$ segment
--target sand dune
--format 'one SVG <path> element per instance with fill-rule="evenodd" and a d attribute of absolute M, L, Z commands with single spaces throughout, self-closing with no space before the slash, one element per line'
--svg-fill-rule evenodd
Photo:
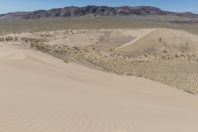
<path fill-rule="evenodd" d="M 198 36 L 184 31 L 169 29 L 157 28 L 159 29 L 154 29 L 153 31 L 148 33 L 137 40 L 139 41 L 132 41 L 132 42 L 127 44 L 123 44 L 122 46 L 117 48 L 117 51 L 123 52 L 129 55 L 139 56 L 140 55 L 154 52 L 166 50 L 176 54 L 182 54 L 187 52 L 195 55 L 198 56 Z"/>
<path fill-rule="evenodd" d="M 145 79 L 134 77 L 120 76 L 91 69 L 72 63 L 66 64 L 63 61 L 39 52 L 27 49 L 23 49 L 12 45 L 0 45 L 0 91 L 0 131 L 3 132 L 166 132 L 197 132 L 198 128 L 197 124 L 198 120 L 198 99 L 197 97 L 161 84 Z"/>
<path fill-rule="evenodd" d="M 124 32 L 128 32 L 130 35 L 135 37 L 135 39 L 127 43 L 123 43 L 121 46 L 116 48 L 116 49 L 120 49 L 128 46 L 134 43 L 139 41 L 140 40 L 144 37 L 148 35 L 149 34 L 150 34 L 156 30 L 158 30 L 154 28 L 152 29 L 144 29 L 130 30 Z"/>

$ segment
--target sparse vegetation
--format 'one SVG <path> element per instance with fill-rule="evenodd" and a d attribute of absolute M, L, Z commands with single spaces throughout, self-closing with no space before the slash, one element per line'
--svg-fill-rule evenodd
<path fill-rule="evenodd" d="M 64 60 L 64 63 L 70 63 L 66 60 Z"/>
<path fill-rule="evenodd" d="M 198 94 L 198 71 L 197 66 L 198 68 L 198 63 L 194 61 L 189 61 L 185 59 L 183 59 L 176 57 L 175 59 L 179 58 L 178 59 L 178 63 L 177 61 L 172 62 L 164 61 L 163 60 L 170 60 L 170 57 L 166 57 L 162 60 L 150 61 L 147 61 L 129 58 L 122 56 L 118 56 L 115 54 L 111 54 L 108 52 L 103 50 L 103 51 L 99 50 L 99 51 L 94 50 L 90 48 L 85 51 L 84 49 L 78 48 L 66 48 L 62 47 L 60 48 L 54 47 L 48 48 L 50 47 L 42 44 L 38 46 L 36 46 L 38 50 L 49 53 L 57 57 L 66 59 L 65 58 L 69 59 L 69 61 L 78 62 L 82 64 L 97 68 L 97 69 L 101 69 L 101 68 L 106 71 L 116 73 L 122 75 L 126 75 L 142 77 L 163 83 L 176 88 L 185 90 L 186 92 L 186 88 L 189 93 Z M 65 63 L 68 63 L 68 61 L 64 60 Z"/>
<path fill-rule="evenodd" d="M 25 19 L 7 20 L 0 20 L 0 33 L 19 33 L 28 32 L 32 33 L 36 32 L 51 31 L 63 30 L 74 29 L 119 29 L 128 29 L 149 28 L 156 28 L 160 27 L 185 30 L 193 33 L 198 34 L 198 25 L 197 23 L 191 24 L 183 24 L 171 23 L 172 20 L 176 20 L 181 21 L 186 19 L 185 17 L 165 16 L 121 16 L 115 17 L 117 16 L 111 17 L 90 17 L 86 16 L 88 17 L 82 17 L 60 18 L 53 18 L 37 19 L 23 20 Z"/>

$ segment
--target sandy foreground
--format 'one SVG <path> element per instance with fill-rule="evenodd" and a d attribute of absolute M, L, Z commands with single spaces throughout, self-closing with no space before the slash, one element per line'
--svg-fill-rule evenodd
<path fill-rule="evenodd" d="M 198 97 L 152 81 L 135 77 L 120 76 L 95 70 L 71 63 L 65 63 L 61 60 L 55 58 L 39 52 L 27 49 L 23 49 L 18 47 L 1 45 L 0 48 L 0 132 L 198 132 L 198 124 Z"/>

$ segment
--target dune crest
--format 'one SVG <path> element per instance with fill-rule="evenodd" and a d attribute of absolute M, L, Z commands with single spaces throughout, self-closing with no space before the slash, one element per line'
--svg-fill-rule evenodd
<path fill-rule="evenodd" d="M 136 56 L 140 56 L 146 54 L 148 54 L 154 52 L 162 52 L 166 50 L 168 51 L 166 52 L 171 52 L 176 54 L 180 54 L 188 52 L 197 56 L 198 56 L 198 44 L 197 46 L 198 40 L 198 36 L 187 32 L 185 31 L 176 30 L 163 28 L 158 28 L 151 32 L 150 32 L 143 36 L 141 38 L 134 42 L 129 44 L 123 45 L 122 46 L 117 48 L 117 51 L 122 52 L 123 52 L 126 54 Z"/>

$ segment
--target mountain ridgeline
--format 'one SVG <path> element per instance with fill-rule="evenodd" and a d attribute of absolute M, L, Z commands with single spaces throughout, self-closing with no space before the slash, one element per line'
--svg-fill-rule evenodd
<path fill-rule="evenodd" d="M 190 12 L 178 13 L 174 12 L 164 11 L 158 8 L 149 6 L 145 6 L 131 7 L 127 6 L 119 7 L 97 6 L 91 6 L 79 7 L 72 6 L 63 8 L 58 8 L 47 10 L 39 10 L 31 12 L 16 12 L 5 14 L 0 15 L 0 18 L 16 18 L 29 19 L 33 19 L 53 17 L 68 17 L 87 16 L 87 15 L 94 16 L 126 16 L 135 15 L 139 16 L 150 15 L 171 15 L 187 17 L 198 17 L 198 14 L 195 14 Z"/>

